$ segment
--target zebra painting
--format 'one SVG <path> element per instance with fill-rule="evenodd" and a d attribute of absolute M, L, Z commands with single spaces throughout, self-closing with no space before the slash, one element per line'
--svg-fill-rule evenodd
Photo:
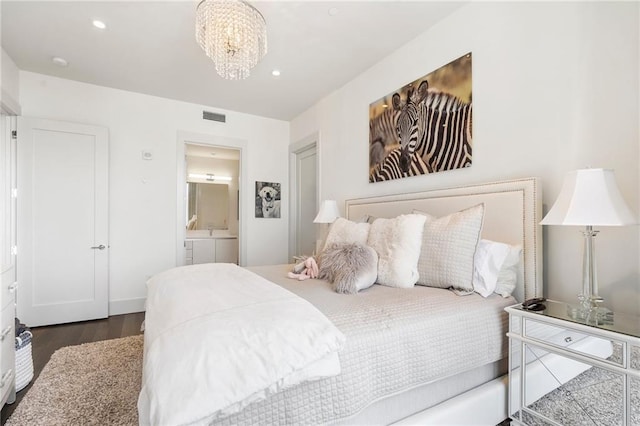
<path fill-rule="evenodd" d="M 407 170 L 403 170 L 400 164 L 402 154 L 400 149 L 396 148 L 389 153 L 384 159 L 382 163 L 378 164 L 371 172 L 369 178 L 369 182 L 377 182 L 401 178 L 409 176 L 416 176 L 432 172 L 431 171 L 428 165 L 415 153 L 409 162 L 409 166 Z"/>
<path fill-rule="evenodd" d="M 397 121 L 397 129 L 401 153 L 400 164 L 402 172 L 407 172 L 411 161 L 415 154 L 428 164 L 430 170 L 436 172 L 471 166 L 472 159 L 472 104 L 463 102 L 454 96 L 443 92 L 429 90 L 427 80 L 420 84 L 415 95 L 410 91 L 405 102 L 402 102 L 399 94 L 393 94 L 393 106 L 399 113 Z"/>
<path fill-rule="evenodd" d="M 392 108 L 386 108 L 383 112 L 370 121 L 369 126 L 369 148 L 370 146 L 369 158 L 370 174 L 375 166 L 383 162 L 387 154 L 398 145 L 398 141 L 396 129 L 396 123 L 399 112 Z"/>
<path fill-rule="evenodd" d="M 472 164 L 472 111 L 471 52 L 443 66 L 370 104 L 369 113 L 369 178 L 370 182 L 468 167 Z"/>

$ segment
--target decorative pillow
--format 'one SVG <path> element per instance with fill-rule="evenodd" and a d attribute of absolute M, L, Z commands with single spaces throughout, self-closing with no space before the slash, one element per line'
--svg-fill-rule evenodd
<path fill-rule="evenodd" d="M 324 247 L 325 249 L 333 244 L 356 243 L 366 245 L 370 227 L 370 223 L 356 223 L 343 218 L 338 218 L 331 226 L 328 233 Z"/>
<path fill-rule="evenodd" d="M 378 274 L 377 283 L 391 287 L 406 288 L 413 287 L 418 278 L 417 262 L 419 257 L 423 230 L 426 216 L 417 214 L 407 214 L 391 219 L 377 218 L 371 226 L 367 243 L 378 253 Z"/>
<path fill-rule="evenodd" d="M 516 245 L 518 246 L 510 246 L 509 254 L 507 256 L 498 275 L 495 292 L 503 297 L 507 297 L 512 294 L 516 287 L 520 270 L 520 265 L 522 250 L 522 246 Z"/>
<path fill-rule="evenodd" d="M 422 240 L 422 246 L 418 263 L 418 270 L 420 277 L 417 284 L 433 287 L 454 289 L 459 294 L 469 294 L 474 291 L 473 282 L 474 257 L 481 233 L 484 214 L 484 204 L 479 204 L 473 207 L 436 219 L 429 215 L 425 225 Z"/>
<path fill-rule="evenodd" d="M 376 217 L 371 215 L 365 214 L 356 221 L 358 223 L 367 223 L 371 224 L 375 221 Z"/>
<path fill-rule="evenodd" d="M 374 249 L 365 245 L 354 243 L 349 244 L 333 244 L 325 249 L 319 258 L 319 278 L 327 280 L 332 283 L 335 291 L 339 293 L 354 294 L 361 290 L 369 287 L 375 283 L 377 276 L 377 269 L 378 257 Z"/>
<path fill-rule="evenodd" d="M 485 298 L 491 295 L 495 291 L 499 273 L 510 251 L 510 246 L 506 244 L 482 239 L 479 243 L 475 255 L 474 263 L 473 284 L 474 290 Z"/>

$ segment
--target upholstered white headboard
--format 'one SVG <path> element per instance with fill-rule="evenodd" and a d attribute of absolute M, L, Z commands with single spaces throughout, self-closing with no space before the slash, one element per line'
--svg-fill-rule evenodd
<path fill-rule="evenodd" d="M 437 216 L 443 216 L 481 203 L 485 203 L 485 214 L 482 234 L 482 238 L 513 244 L 522 244 L 524 264 L 520 272 L 519 284 L 514 293 L 514 297 L 520 301 L 530 298 L 542 296 L 543 291 L 542 280 L 542 234 L 540 224 L 542 209 L 542 197 L 538 178 L 521 179 L 413 193 L 347 200 L 345 204 L 345 211 L 348 219 L 357 220 L 366 215 L 389 218 L 402 214 L 410 213 L 415 209 Z"/>

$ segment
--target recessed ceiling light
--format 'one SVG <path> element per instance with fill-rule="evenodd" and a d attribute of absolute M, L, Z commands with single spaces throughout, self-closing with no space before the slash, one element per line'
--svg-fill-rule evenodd
<path fill-rule="evenodd" d="M 276 77 L 280 76 L 281 74 L 281 72 L 279 70 L 275 69 L 272 71 L 272 75 Z"/>
<path fill-rule="evenodd" d="M 92 23 L 94 27 L 101 29 L 106 29 L 106 25 L 103 21 L 97 20 L 93 20 Z"/>
<path fill-rule="evenodd" d="M 328 12 L 329 16 L 335 16 L 339 13 L 339 9 L 336 7 L 332 7 L 328 9 Z"/>
<path fill-rule="evenodd" d="M 60 57 L 54 57 L 53 56 L 52 61 L 55 65 L 62 67 L 64 67 L 68 66 L 68 62 L 64 59 Z"/>

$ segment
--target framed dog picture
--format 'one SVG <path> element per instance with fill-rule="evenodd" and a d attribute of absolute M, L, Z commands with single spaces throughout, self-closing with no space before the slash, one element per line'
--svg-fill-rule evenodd
<path fill-rule="evenodd" d="M 255 218 L 280 218 L 281 216 L 280 208 L 281 200 L 281 183 L 264 182 L 256 181 L 255 200 Z"/>

